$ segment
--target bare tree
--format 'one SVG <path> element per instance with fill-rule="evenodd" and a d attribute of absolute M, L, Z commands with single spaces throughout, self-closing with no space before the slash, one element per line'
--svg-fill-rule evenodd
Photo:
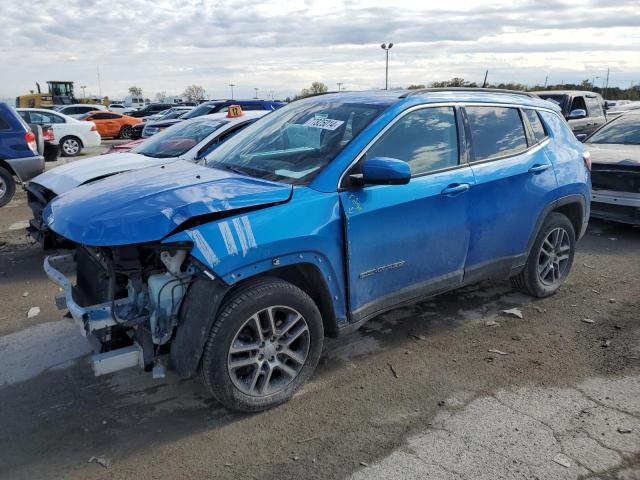
<path fill-rule="evenodd" d="M 189 85 L 185 90 L 182 95 L 188 101 L 192 102 L 196 102 L 205 99 L 205 90 L 202 86 L 196 85 Z"/>
<path fill-rule="evenodd" d="M 306 88 L 301 91 L 295 98 L 302 98 L 308 96 L 328 92 L 328 87 L 322 82 L 313 82 L 310 87 L 311 88 Z"/>
<path fill-rule="evenodd" d="M 167 96 L 167 95 L 166 91 L 162 90 L 164 91 L 157 92 L 155 96 L 156 101 L 162 103 L 166 100 Z"/>
<path fill-rule="evenodd" d="M 142 92 L 143 92 L 142 88 L 135 86 L 131 86 L 128 90 L 131 96 L 142 96 Z"/>

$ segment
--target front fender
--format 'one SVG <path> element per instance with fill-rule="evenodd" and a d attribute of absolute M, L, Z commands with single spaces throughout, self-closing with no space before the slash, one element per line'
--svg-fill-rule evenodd
<path fill-rule="evenodd" d="M 270 270 L 296 264 L 312 264 L 321 272 L 331 295 L 335 317 L 339 323 L 346 322 L 346 311 L 344 265 L 344 232 L 337 193 L 323 193 L 304 187 L 296 187 L 293 192 L 291 200 L 287 203 L 240 214 L 193 227 L 164 239 L 166 243 L 188 241 L 193 244 L 191 255 L 215 276 L 226 284 L 230 285 Z"/>

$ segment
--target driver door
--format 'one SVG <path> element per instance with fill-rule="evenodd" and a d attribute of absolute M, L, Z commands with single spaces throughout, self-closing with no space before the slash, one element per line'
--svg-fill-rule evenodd
<path fill-rule="evenodd" d="M 343 188 L 340 194 L 341 205 L 346 222 L 346 240 L 350 309 L 353 321 L 359 321 L 375 315 L 396 305 L 459 286 L 462 280 L 470 235 L 468 190 L 474 186 L 473 173 L 461 154 L 458 131 L 459 117 L 454 107 L 427 107 L 404 114 L 383 133 L 368 149 L 364 157 L 349 173 L 358 173 L 358 166 L 368 158 L 389 157 L 407 161 L 413 176 L 407 185 L 381 185 Z"/>

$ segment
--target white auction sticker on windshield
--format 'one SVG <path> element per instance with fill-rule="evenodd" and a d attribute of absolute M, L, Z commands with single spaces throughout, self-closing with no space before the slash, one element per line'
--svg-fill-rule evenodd
<path fill-rule="evenodd" d="M 313 118 L 305 122 L 304 125 L 318 128 L 330 130 L 334 130 L 341 126 L 345 122 L 343 121 L 326 118 Z"/>

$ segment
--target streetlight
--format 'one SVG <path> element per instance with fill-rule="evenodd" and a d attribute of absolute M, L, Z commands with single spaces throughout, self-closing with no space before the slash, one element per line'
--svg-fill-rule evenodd
<path fill-rule="evenodd" d="M 234 90 L 233 90 L 236 85 L 231 83 L 230 82 L 229 86 L 231 89 L 231 100 L 235 99 L 234 98 Z"/>
<path fill-rule="evenodd" d="M 389 43 L 388 45 L 384 43 L 380 45 L 382 49 L 385 50 L 386 55 L 386 59 L 385 80 L 385 90 L 388 90 L 388 70 L 389 50 L 393 47 L 393 43 Z"/>
<path fill-rule="evenodd" d="M 343 90 L 342 89 L 343 82 L 337 82 L 338 90 L 339 91 Z"/>
<path fill-rule="evenodd" d="M 602 78 L 599 76 L 595 76 L 594 78 L 593 76 L 592 85 L 592 91 L 595 86 L 595 84 L 596 80 Z"/>
<path fill-rule="evenodd" d="M 256 87 L 254 87 L 255 95 L 254 94 L 254 99 L 258 99 L 258 88 Z"/>
<path fill-rule="evenodd" d="M 83 85 L 80 87 L 83 91 L 83 98 L 87 98 L 86 97 L 85 91 L 86 87 L 87 86 Z"/>

